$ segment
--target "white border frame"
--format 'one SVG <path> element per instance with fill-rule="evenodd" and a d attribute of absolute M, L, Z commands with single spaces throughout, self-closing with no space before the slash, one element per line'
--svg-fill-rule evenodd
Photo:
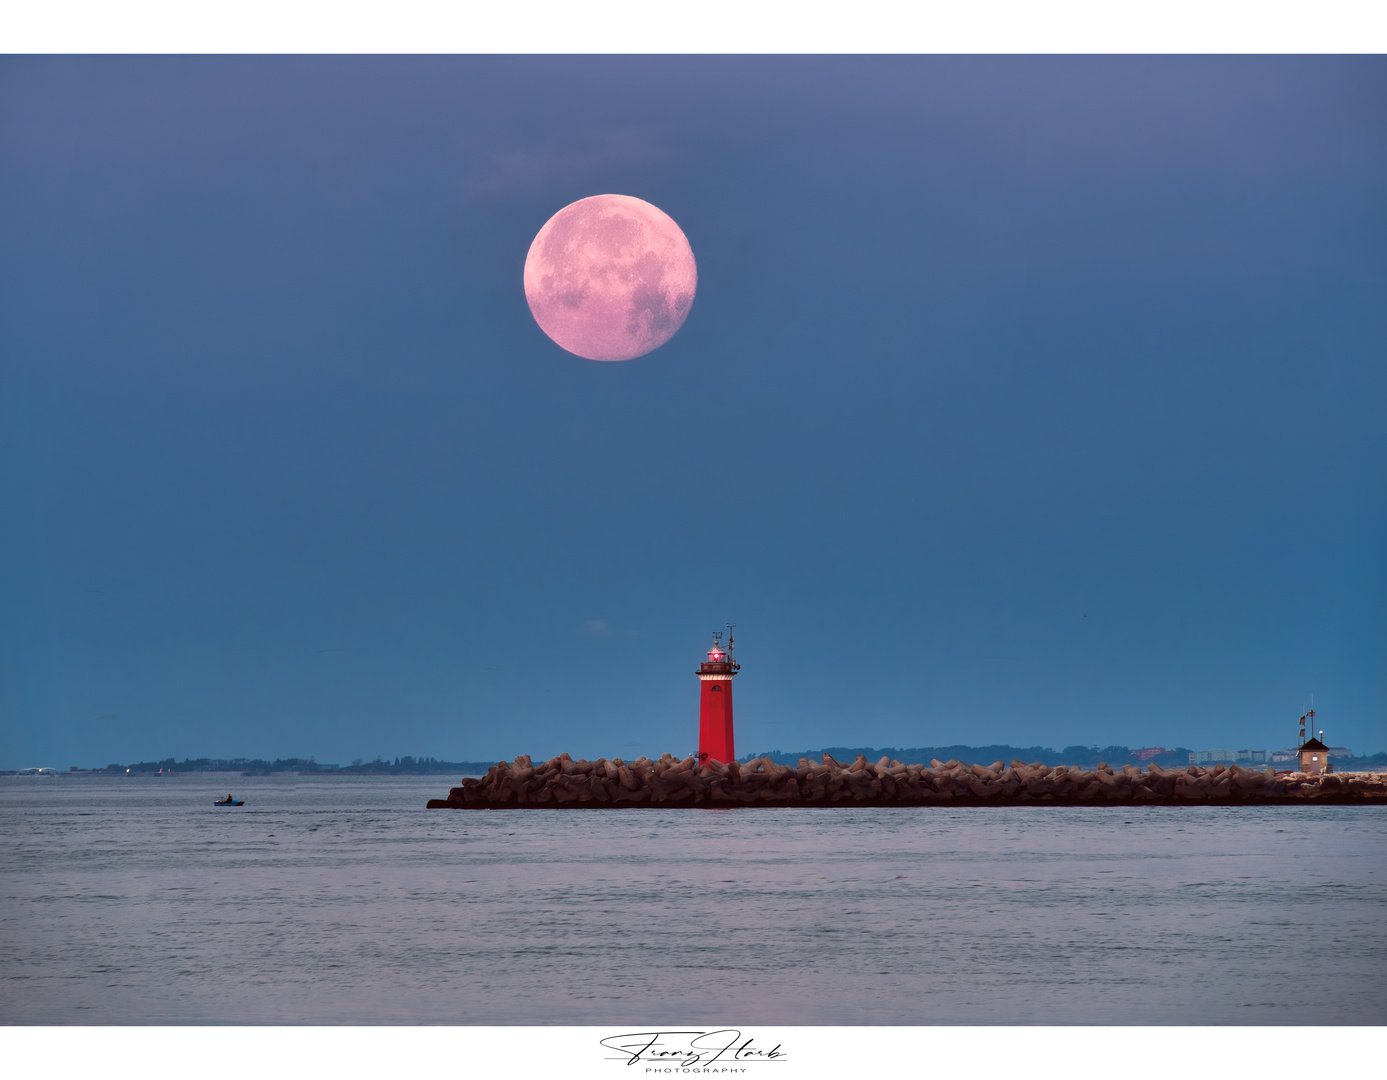
<path fill-rule="evenodd" d="M 541 0 L 509 5 L 487 0 L 335 0 L 244 0 L 238 3 L 191 4 L 184 0 L 46 0 L 8 5 L 0 37 L 0 52 L 13 53 L 818 53 L 1376 53 L 1387 51 L 1387 5 L 1351 0 L 1163 0 L 969 0 L 861 0 L 851 5 L 810 0 L 707 0 L 678 7 L 639 0 Z"/>

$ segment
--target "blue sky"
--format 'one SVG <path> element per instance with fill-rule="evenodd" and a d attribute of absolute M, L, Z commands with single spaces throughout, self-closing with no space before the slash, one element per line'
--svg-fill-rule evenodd
<path fill-rule="evenodd" d="M 696 741 L 696 664 L 713 628 L 738 623 L 738 749 L 1002 742 L 1263 747 L 1287 745 L 1312 692 L 1328 740 L 1365 752 L 1387 748 L 1387 65 L 1381 57 L 140 57 L 0 59 L 0 766 L 92 764 L 165 756 L 465 757 L 687 753 Z M 562 205 L 604 191 L 652 201 L 681 224 L 699 263 L 699 291 L 687 323 L 667 346 L 629 363 L 591 363 L 561 351 L 532 322 L 519 276 L 533 234 Z"/>

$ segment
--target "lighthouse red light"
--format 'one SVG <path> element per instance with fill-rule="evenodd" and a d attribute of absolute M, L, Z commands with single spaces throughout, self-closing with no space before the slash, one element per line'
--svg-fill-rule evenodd
<path fill-rule="evenodd" d="M 699 670 L 700 690 L 699 763 L 705 765 L 710 759 L 725 763 L 736 760 L 733 726 L 732 681 L 740 665 L 730 658 L 732 639 L 729 633 L 729 652 L 720 650 L 720 632 L 714 634 L 714 642 Z"/>

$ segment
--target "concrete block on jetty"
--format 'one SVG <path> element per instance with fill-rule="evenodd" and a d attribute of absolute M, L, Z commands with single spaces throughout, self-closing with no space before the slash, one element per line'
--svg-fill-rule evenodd
<path fill-rule="evenodd" d="M 885 757 L 872 764 L 862 755 L 847 765 L 826 754 L 818 765 L 802 757 L 794 768 L 763 758 L 744 763 L 710 761 L 701 767 L 692 756 L 679 760 L 667 753 L 660 758 L 574 760 L 566 753 L 537 765 L 526 755 L 493 766 L 484 778 L 465 778 L 443 799 L 428 800 L 428 808 L 501 809 L 590 809 L 653 806 L 663 807 L 726 806 L 1114 805 L 1387 804 L 1387 774 L 1328 774 L 1282 773 L 1222 765 L 1166 770 L 1152 763 L 1144 771 L 1127 764 L 1118 772 L 1102 763 L 1092 770 L 1014 761 L 982 765 L 951 761 L 909 765 Z"/>

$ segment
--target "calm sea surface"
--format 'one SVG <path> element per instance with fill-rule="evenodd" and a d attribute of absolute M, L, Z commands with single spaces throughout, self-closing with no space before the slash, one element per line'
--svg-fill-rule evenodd
<path fill-rule="evenodd" d="M 0 777 L 0 1021 L 10 1023 L 605 1024 L 698 1023 L 1387 1024 L 1387 807 L 638 810 L 542 813 L 423 810 L 457 779 L 454 777 Z M 228 789 L 247 802 L 237 810 L 210 805 Z"/>

